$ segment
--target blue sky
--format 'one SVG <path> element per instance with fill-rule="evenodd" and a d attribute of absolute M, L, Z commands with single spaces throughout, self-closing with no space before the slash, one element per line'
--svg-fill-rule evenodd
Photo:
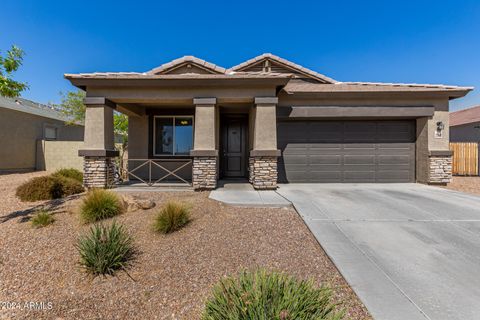
<path fill-rule="evenodd" d="M 479 91 L 470 93 L 467 97 L 452 102 L 452 111 L 480 103 L 480 1 L 345 1 L 171 1 L 37 1 L 3 0 L 0 12 L 0 49 L 3 53 L 14 43 L 26 51 L 24 63 L 16 78 L 29 83 L 31 89 L 22 96 L 41 102 L 59 102 L 59 92 L 73 89 L 63 77 L 64 73 L 104 71 L 145 71 L 182 55 L 194 55 L 227 68 L 264 52 L 270 52 L 341 81 L 353 81 L 439 83 L 477 87 Z"/>

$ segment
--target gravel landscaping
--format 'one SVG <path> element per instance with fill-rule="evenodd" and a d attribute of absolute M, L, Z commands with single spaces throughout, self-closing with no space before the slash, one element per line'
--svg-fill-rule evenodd
<path fill-rule="evenodd" d="M 466 176 L 454 176 L 453 181 L 445 186 L 445 188 L 462 192 L 470 193 L 480 195 L 480 177 L 478 176 L 464 177 Z"/>
<path fill-rule="evenodd" d="M 202 311 L 204 302 L 214 284 L 223 276 L 234 273 L 244 268 L 264 267 L 284 271 L 303 278 L 312 278 L 318 282 L 327 283 L 334 288 L 336 302 L 342 302 L 349 319 L 370 319 L 368 312 L 355 295 L 293 209 L 237 208 L 226 206 L 208 198 L 208 192 L 190 192 L 140 193 L 135 196 L 155 200 L 157 208 L 124 213 L 115 220 L 125 225 L 134 238 L 139 254 L 128 272 L 119 272 L 115 277 L 93 277 L 85 273 L 78 265 L 78 254 L 74 247 L 79 234 L 87 231 L 90 226 L 81 224 L 77 209 L 80 200 L 78 196 L 64 203 L 55 202 L 55 223 L 44 228 L 33 229 L 28 221 L 28 215 L 11 215 L 12 211 L 26 209 L 27 205 L 11 200 L 12 192 L 5 187 L 6 176 L 2 176 L 0 182 L 7 195 L 0 219 L 0 301 L 23 303 L 27 301 L 44 302 L 46 310 L 0 310 L 0 319 L 18 318 L 23 319 L 97 319 L 101 318 L 132 319 L 197 319 Z M 179 231 L 166 235 L 157 234 L 152 229 L 152 224 L 159 207 L 167 200 L 176 200 L 192 205 L 192 222 Z M 23 176 L 9 175 L 17 181 L 8 183 L 11 188 L 27 179 Z"/>

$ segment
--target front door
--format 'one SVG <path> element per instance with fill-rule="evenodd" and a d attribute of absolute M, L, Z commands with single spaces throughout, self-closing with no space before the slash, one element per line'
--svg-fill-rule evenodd
<path fill-rule="evenodd" d="M 238 115 L 229 115 L 223 117 L 221 122 L 222 124 L 222 146 L 221 155 L 222 159 L 221 164 L 222 176 L 229 178 L 237 178 L 246 177 L 247 155 L 246 157 L 247 149 L 247 117 Z"/>

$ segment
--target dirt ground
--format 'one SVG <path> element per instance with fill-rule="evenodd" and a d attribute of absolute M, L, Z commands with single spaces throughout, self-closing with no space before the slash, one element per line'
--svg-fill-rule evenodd
<path fill-rule="evenodd" d="M 452 182 L 448 184 L 445 188 L 458 191 L 475 194 L 480 195 L 480 177 L 478 176 L 469 177 L 459 176 L 454 176 Z"/>
<path fill-rule="evenodd" d="M 139 255 L 131 268 L 114 276 L 93 278 L 85 273 L 78 265 L 78 255 L 75 246 L 78 236 L 88 230 L 90 226 L 81 224 L 77 210 L 81 197 L 76 197 L 66 202 L 55 202 L 22 204 L 13 199 L 13 187 L 35 174 L 1 176 L 2 198 L 0 221 L 0 302 L 20 303 L 24 309 L 0 310 L 0 319 L 198 319 L 212 287 L 221 277 L 235 273 L 244 268 L 264 267 L 288 272 L 301 278 L 312 278 L 319 284 L 326 284 L 334 288 L 335 300 L 347 310 L 347 319 L 370 319 L 368 312 L 342 277 L 293 209 L 263 208 L 233 208 L 209 199 L 207 192 L 184 192 L 142 193 L 137 196 L 154 200 L 158 207 L 149 210 L 124 213 L 115 219 L 126 226 L 134 238 Z M 170 198 L 191 204 L 193 221 L 184 229 L 169 235 L 160 235 L 152 232 L 152 222 L 159 207 Z M 55 213 L 55 224 L 41 229 L 33 229 L 28 221 L 35 211 L 28 208 L 48 205 Z M 29 310 L 23 306 L 25 302 L 43 302 L 43 310 Z"/>

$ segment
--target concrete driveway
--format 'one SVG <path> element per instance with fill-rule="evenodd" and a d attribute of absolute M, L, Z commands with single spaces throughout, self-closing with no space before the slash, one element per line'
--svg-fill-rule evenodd
<path fill-rule="evenodd" d="M 375 319 L 480 319 L 480 197 L 434 187 L 415 184 L 287 184 L 279 186 L 278 193 L 291 201 L 326 252 L 369 310 Z"/>

